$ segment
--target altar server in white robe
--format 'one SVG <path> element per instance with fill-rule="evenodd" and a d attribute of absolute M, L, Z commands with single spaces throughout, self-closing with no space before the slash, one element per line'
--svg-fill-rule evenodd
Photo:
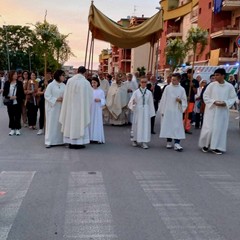
<path fill-rule="evenodd" d="M 204 118 L 200 136 L 199 141 L 199 147 L 201 147 L 203 152 L 208 152 L 209 149 L 211 149 L 213 153 L 220 155 L 226 151 L 226 144 L 227 134 L 229 119 L 229 109 L 235 102 L 237 98 L 235 90 L 232 84 L 225 81 L 226 71 L 222 68 L 217 68 L 214 73 L 215 77 L 215 81 L 209 84 L 205 91 L 203 95 L 203 99 L 206 105 L 205 107 Z"/>
<path fill-rule="evenodd" d="M 68 80 L 64 94 L 63 100 L 62 107 L 59 120 L 62 125 L 61 131 L 63 132 L 64 142 L 69 144 L 69 148 L 76 149 L 85 148 L 85 144 L 90 143 L 89 135 L 90 113 L 90 109 L 92 101 L 93 95 L 93 91 L 91 86 L 89 82 L 85 77 L 86 68 L 82 66 L 78 68 L 78 74 L 77 74 Z"/>
<path fill-rule="evenodd" d="M 63 95 L 64 95 L 65 85 L 63 82 L 65 79 L 65 75 L 64 71 L 60 70 L 57 70 L 54 74 L 54 80 L 49 84 L 48 85 L 44 94 L 45 102 L 45 113 L 46 121 L 45 138 L 45 142 L 46 148 L 50 148 L 51 146 L 64 144 L 63 143 L 63 135 L 61 131 L 61 125 L 59 122 L 59 117 L 62 105 Z"/>
<path fill-rule="evenodd" d="M 92 77 L 91 84 L 93 88 L 93 97 L 91 107 L 91 117 L 89 131 L 90 129 L 90 142 L 95 143 L 105 143 L 104 131 L 103 126 L 103 119 L 102 108 L 105 104 L 106 103 L 104 91 L 100 88 L 99 89 L 100 83 L 98 77 L 93 76 L 95 77 Z"/>
<path fill-rule="evenodd" d="M 174 138 L 174 150 L 179 151 L 184 150 L 180 144 L 180 140 L 185 138 L 185 132 L 182 118 L 183 114 L 187 107 L 187 99 L 185 90 L 180 84 L 181 75 L 178 72 L 172 75 L 170 86 L 169 84 L 164 91 L 160 102 L 159 109 L 161 120 L 160 128 L 161 127 L 159 138 L 167 138 L 167 143 L 166 147 L 169 149 L 173 147 L 172 145 L 172 141 Z"/>
<path fill-rule="evenodd" d="M 133 134 L 131 139 L 132 141 L 132 146 L 136 147 L 139 144 L 141 144 L 141 148 L 148 149 L 148 143 L 150 142 L 151 138 L 151 117 L 155 116 L 155 112 L 152 93 L 146 87 L 147 83 L 147 79 L 143 78 L 140 81 L 140 88 L 133 92 L 133 94 L 129 102 L 128 106 L 133 112 L 133 119 L 132 128 Z"/>

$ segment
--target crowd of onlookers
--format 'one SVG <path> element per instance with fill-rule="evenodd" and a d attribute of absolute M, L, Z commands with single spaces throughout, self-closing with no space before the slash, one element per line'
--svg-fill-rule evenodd
<path fill-rule="evenodd" d="M 184 133 L 192 134 L 191 127 L 200 128 L 203 126 L 203 122 L 205 109 L 204 93 L 210 83 L 214 82 L 216 74 L 211 75 L 209 79 L 201 79 L 200 75 L 193 79 L 193 69 L 188 69 L 186 73 L 181 74 L 171 74 L 167 77 L 164 88 L 159 84 L 160 80 L 149 71 L 143 76 L 139 76 L 138 72 L 133 74 L 120 72 L 113 76 L 99 72 L 95 75 L 79 72 L 85 79 L 89 81 L 93 91 L 93 101 L 91 108 L 96 108 L 91 115 L 91 123 L 93 123 L 90 130 L 90 141 L 104 143 L 105 141 L 103 128 L 101 126 L 104 124 L 119 125 L 132 125 L 131 130 L 131 137 L 133 146 L 137 146 L 140 142 L 142 147 L 146 149 L 150 140 L 150 135 L 156 133 L 154 129 L 156 113 L 160 105 L 161 123 L 164 125 L 163 119 L 168 119 L 168 125 L 173 119 L 172 126 L 176 125 L 179 130 L 175 117 L 182 123 Z M 10 71 L 6 77 L 0 71 L 1 77 L 0 86 L 2 97 L 12 101 L 7 105 L 9 120 L 10 136 L 21 134 L 20 130 L 22 125 L 33 130 L 38 129 L 37 135 L 43 135 L 44 131 L 51 131 L 52 127 L 48 118 L 51 111 L 55 112 L 53 117 L 57 122 L 61 111 L 61 105 L 64 100 L 65 84 L 68 82 L 63 71 L 58 69 L 54 74 L 48 69 L 45 77 L 39 78 L 35 72 L 23 71 Z M 167 138 L 167 148 L 171 148 L 171 142 L 174 138 L 175 150 L 181 151 L 180 140 L 177 136 L 169 136 L 161 130 L 160 136 Z M 239 100 L 240 98 L 240 87 L 234 75 L 230 75 L 228 81 L 234 88 Z M 45 143 L 48 148 L 63 142 L 54 143 L 50 141 L 45 139 Z M 233 107 L 239 110 L 239 105 L 236 100 Z M 171 114 L 166 109 L 166 105 L 172 110 Z M 55 131 L 61 132 L 61 124 Z M 169 105 L 172 96 L 174 96 L 173 103 Z M 181 139 L 185 138 L 185 134 L 181 133 Z M 52 137 L 46 132 L 47 139 Z M 174 115 L 173 111 L 178 111 L 178 115 Z M 181 115 L 183 122 L 178 119 Z M 48 85 L 50 90 L 46 93 Z M 99 107 L 93 106 L 94 102 Z M 175 88 L 180 85 L 183 88 Z M 52 110 L 57 106 L 58 110 Z M 172 127 L 166 125 L 164 128 Z M 98 110 L 98 117 L 95 116 Z M 161 100 L 163 96 L 165 100 Z"/>

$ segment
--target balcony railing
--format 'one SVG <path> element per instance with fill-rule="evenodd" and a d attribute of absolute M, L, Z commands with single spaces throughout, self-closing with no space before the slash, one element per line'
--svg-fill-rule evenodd
<path fill-rule="evenodd" d="M 215 27 L 212 29 L 211 38 L 222 37 L 235 37 L 239 35 L 240 34 L 240 30 L 239 27 L 235 26 L 227 25 L 229 26 L 221 27 Z"/>
<path fill-rule="evenodd" d="M 224 0 L 222 3 L 222 11 L 231 11 L 239 9 L 240 5 L 240 0 Z"/>
<path fill-rule="evenodd" d="M 167 38 L 171 38 L 182 37 L 182 33 L 180 32 L 180 28 L 176 27 L 171 27 L 173 28 L 168 28 L 167 31 L 167 35 L 166 36 Z"/>
<path fill-rule="evenodd" d="M 199 9 L 198 8 L 194 10 L 191 12 L 190 18 L 190 22 L 193 23 L 197 23 L 198 19 L 198 15 Z"/>
<path fill-rule="evenodd" d="M 237 54 L 236 52 L 232 52 L 228 51 L 228 49 L 221 48 L 220 51 L 219 58 L 219 62 L 233 62 L 237 61 Z"/>

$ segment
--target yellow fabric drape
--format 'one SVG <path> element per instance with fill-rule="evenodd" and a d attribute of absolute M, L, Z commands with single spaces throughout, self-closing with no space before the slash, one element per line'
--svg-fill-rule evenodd
<path fill-rule="evenodd" d="M 110 43 L 118 47 L 123 48 L 134 48 L 149 42 L 153 44 L 159 39 L 160 33 L 163 27 L 162 11 L 160 11 L 150 18 L 145 21 L 141 24 L 136 26 L 130 27 L 123 27 L 107 17 L 101 12 L 92 4 L 90 8 L 88 19 L 89 23 L 89 28 L 92 33 L 94 39 L 102 40 Z"/>

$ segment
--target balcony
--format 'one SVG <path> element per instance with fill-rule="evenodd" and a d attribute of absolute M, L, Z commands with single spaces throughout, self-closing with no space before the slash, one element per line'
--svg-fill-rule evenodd
<path fill-rule="evenodd" d="M 132 56 L 121 59 L 121 62 L 131 62 L 131 57 Z"/>
<path fill-rule="evenodd" d="M 199 9 L 197 8 L 195 9 L 191 12 L 190 19 L 191 24 L 197 23 L 198 21 L 198 15 Z"/>
<path fill-rule="evenodd" d="M 222 11 L 231 11 L 236 10 L 240 8 L 240 0 L 224 0 L 222 3 Z"/>
<path fill-rule="evenodd" d="M 180 32 L 180 28 L 176 27 L 172 27 L 167 29 L 167 33 L 166 38 L 174 38 L 178 37 L 182 38 L 183 34 Z"/>
<path fill-rule="evenodd" d="M 223 37 L 237 37 L 240 33 L 240 29 L 238 27 L 229 25 L 230 26 L 222 27 L 215 27 L 214 26 L 213 31 L 210 35 L 211 38 L 214 39 L 212 38 Z"/>
<path fill-rule="evenodd" d="M 232 62 L 236 62 L 237 60 L 237 53 L 235 52 L 230 52 L 226 49 L 220 49 L 219 60 L 219 62 L 227 62 L 231 63 Z"/>

